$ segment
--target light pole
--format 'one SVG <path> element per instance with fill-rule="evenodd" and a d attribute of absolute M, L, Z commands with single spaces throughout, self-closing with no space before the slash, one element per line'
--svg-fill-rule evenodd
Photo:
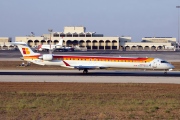
<path fill-rule="evenodd" d="M 176 6 L 177 9 L 178 7 L 178 49 L 179 47 L 180 43 L 179 39 L 180 41 L 179 36 L 179 10 L 180 6 Z"/>
<path fill-rule="evenodd" d="M 51 34 L 53 30 L 54 29 L 48 29 L 48 30 L 50 33 L 50 45 L 49 54 L 52 54 L 51 45 Z"/>

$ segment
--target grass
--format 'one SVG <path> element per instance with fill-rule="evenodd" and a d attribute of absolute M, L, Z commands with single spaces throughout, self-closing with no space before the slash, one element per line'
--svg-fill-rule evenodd
<path fill-rule="evenodd" d="M 180 114 L 179 116 L 180 108 L 180 85 L 152 84 L 132 84 L 134 83 L 126 84 L 92 84 L 64 83 L 17 83 L 13 85 L 13 83 L 4 83 L 0 85 L 0 104 L 0 119 L 8 118 L 9 119 L 74 119 L 180 119 Z"/>

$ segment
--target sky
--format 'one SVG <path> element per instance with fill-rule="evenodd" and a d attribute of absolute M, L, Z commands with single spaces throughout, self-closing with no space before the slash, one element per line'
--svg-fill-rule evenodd
<path fill-rule="evenodd" d="M 180 6 L 180 0 L 0 0 L 0 37 L 10 37 L 14 40 L 16 36 L 23 36 L 30 35 L 33 31 L 35 34 L 35 36 L 40 36 L 43 34 L 48 33 L 48 29 L 53 29 L 54 32 L 62 32 L 65 26 L 82 26 L 86 27 L 86 32 L 95 32 L 100 34 L 104 34 L 104 36 L 114 37 L 115 36 L 128 36 L 132 37 L 132 42 L 140 42 L 142 39 L 142 37 L 174 37 L 178 38 L 178 16 L 180 16 L 180 8 L 176 8 L 176 6 Z"/>

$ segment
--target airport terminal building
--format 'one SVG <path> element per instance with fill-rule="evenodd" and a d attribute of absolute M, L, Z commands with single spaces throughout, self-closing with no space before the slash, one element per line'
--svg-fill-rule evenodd
<path fill-rule="evenodd" d="M 36 36 L 32 33 L 31 35 L 19 37 L 15 37 L 15 41 L 18 42 L 26 42 L 29 46 L 33 47 L 37 47 L 38 45 L 47 44 L 57 44 L 62 37 L 63 39 L 63 45 L 67 47 L 73 47 L 84 48 L 88 50 L 111 50 L 140 51 L 165 50 L 174 50 L 176 46 L 176 38 L 170 37 L 144 37 L 141 42 L 131 42 L 131 37 L 107 37 L 102 34 L 98 34 L 95 32 L 86 32 L 86 28 L 81 26 L 79 27 L 64 27 L 64 31 L 62 32 L 54 32 L 50 29 L 48 34 L 44 34 L 40 36 Z M 3 43 L 1 39 L 0 40 L 0 47 L 2 48 L 7 46 L 7 47 L 11 46 L 7 43 L 11 41 L 9 38 L 6 38 L 6 42 Z"/>
<path fill-rule="evenodd" d="M 0 50 L 5 49 L 6 49 L 14 48 L 14 46 L 10 44 L 12 42 L 12 38 L 10 37 L 0 37 Z"/>
<path fill-rule="evenodd" d="M 141 42 L 128 42 L 123 45 L 127 52 L 128 50 L 132 51 L 136 51 L 134 50 L 140 51 L 142 50 L 147 51 L 162 50 L 175 50 L 176 46 L 177 48 L 176 38 L 170 37 L 143 37 Z"/>
<path fill-rule="evenodd" d="M 69 47 L 78 46 L 81 48 L 86 48 L 89 50 L 119 50 L 120 48 L 120 43 L 130 42 L 131 41 L 131 37 L 106 37 L 102 34 L 98 34 L 95 32 L 86 32 L 86 28 L 84 27 L 64 27 L 64 31 L 62 32 L 51 32 L 47 34 L 43 34 L 42 36 L 38 37 L 33 36 L 33 35 L 22 37 L 17 37 L 16 36 L 15 41 L 22 42 L 26 42 L 31 46 L 37 46 L 41 44 L 50 44 L 50 42 L 52 42 L 51 44 L 57 44 L 62 37 L 63 37 L 63 45 Z"/>

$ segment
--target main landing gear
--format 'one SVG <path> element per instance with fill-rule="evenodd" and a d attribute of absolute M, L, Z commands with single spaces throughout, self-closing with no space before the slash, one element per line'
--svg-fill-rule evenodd
<path fill-rule="evenodd" d="M 89 73 L 88 72 L 88 69 L 84 69 L 83 72 L 85 74 Z"/>

